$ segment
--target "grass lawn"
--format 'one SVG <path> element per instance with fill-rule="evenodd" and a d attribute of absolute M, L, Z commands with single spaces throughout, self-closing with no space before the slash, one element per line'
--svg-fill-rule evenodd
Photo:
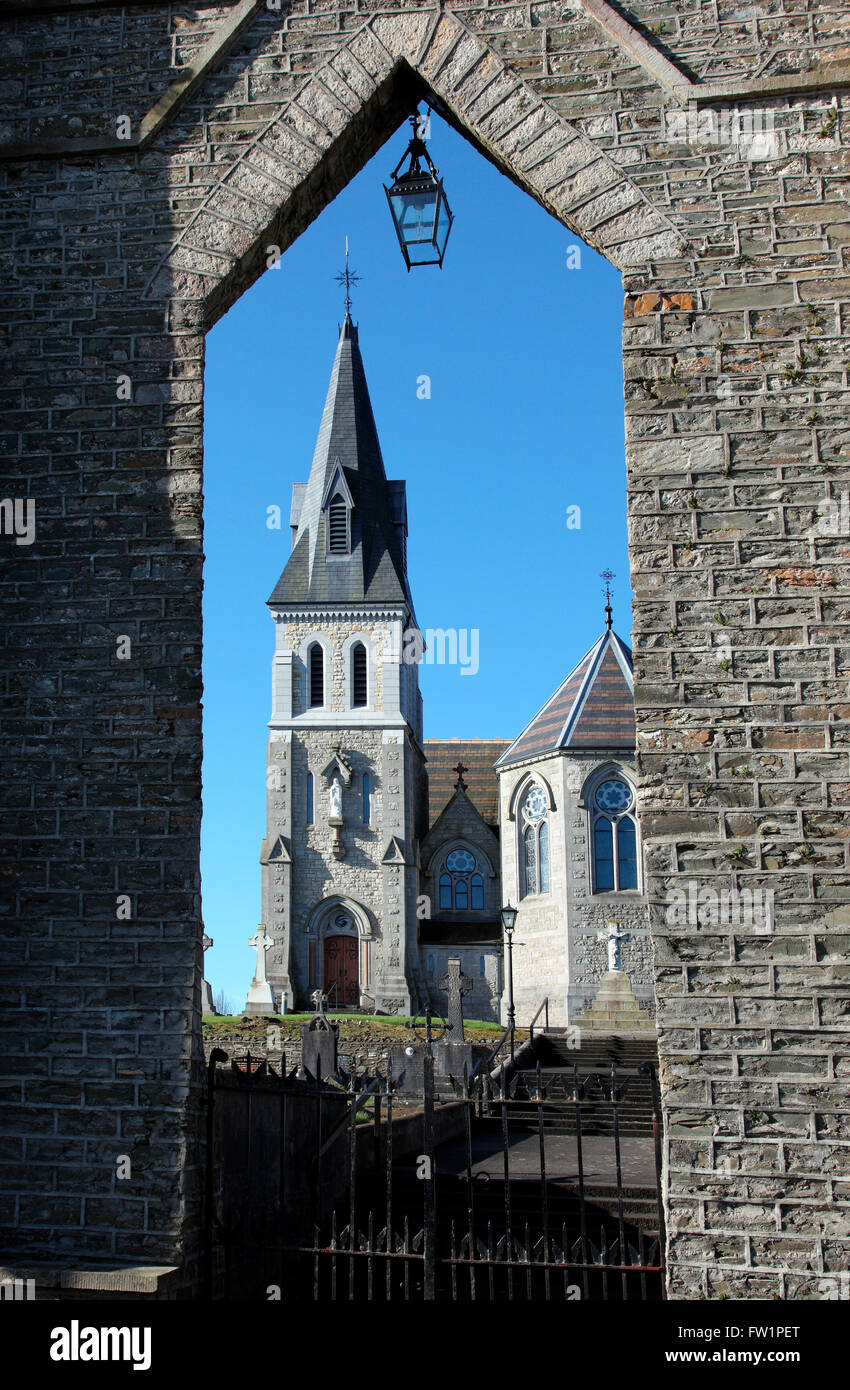
<path fill-rule="evenodd" d="M 203 1020 L 204 1030 L 210 1033 L 224 1033 L 266 1026 L 270 1024 L 284 1027 L 309 1022 L 314 1016 L 311 1012 L 256 1016 L 247 1020 L 241 1015 L 204 1015 Z M 326 1015 L 330 1020 L 342 1024 L 355 1024 L 381 1032 L 389 1028 L 403 1028 L 412 1018 L 393 1015 L 378 1015 L 346 1011 L 339 1013 L 330 1013 Z M 490 1021 L 464 1019 L 464 1026 L 475 1031 L 491 1032 L 495 1035 L 505 1030 L 503 1025 Z M 439 1019 L 433 1018 L 434 1028 L 437 1032 L 441 1026 Z M 420 1017 L 419 1030 L 424 1032 L 424 1020 Z"/>

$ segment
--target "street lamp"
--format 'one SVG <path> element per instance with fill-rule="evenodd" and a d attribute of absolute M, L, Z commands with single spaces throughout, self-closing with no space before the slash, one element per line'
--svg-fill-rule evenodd
<path fill-rule="evenodd" d="M 513 989 L 512 946 L 512 938 L 518 913 L 517 909 L 509 904 L 501 908 L 500 913 L 506 946 L 507 969 L 508 1006 L 507 1011 L 510 1034 L 510 1048 L 511 1062 L 514 1063 L 515 1041 L 515 1013 Z"/>
<path fill-rule="evenodd" d="M 413 131 L 407 150 L 391 175 L 392 187 L 384 187 L 400 246 L 408 271 L 414 266 L 436 264 L 441 267 L 453 219 L 438 171 L 430 160 L 424 140 L 420 136 L 420 118 L 417 112 L 410 118 Z M 399 172 L 408 157 L 410 162 L 405 173 Z"/>

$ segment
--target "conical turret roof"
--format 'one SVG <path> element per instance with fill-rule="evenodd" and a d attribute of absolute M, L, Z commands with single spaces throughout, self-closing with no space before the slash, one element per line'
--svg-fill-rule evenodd
<path fill-rule="evenodd" d="M 582 658 L 551 698 L 535 716 L 496 763 L 497 768 L 562 750 L 583 750 L 631 748 L 635 742 L 634 695 L 631 649 L 611 630 L 607 630 Z"/>

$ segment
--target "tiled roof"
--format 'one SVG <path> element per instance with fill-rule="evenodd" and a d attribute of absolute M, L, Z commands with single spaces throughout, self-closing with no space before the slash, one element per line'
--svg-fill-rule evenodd
<path fill-rule="evenodd" d="M 563 749 L 603 749 L 635 746 L 635 728 L 632 665 L 632 652 L 614 632 L 608 630 L 581 660 L 554 694 L 498 761 L 501 767 Z"/>
<path fill-rule="evenodd" d="M 463 774 L 468 796 L 486 822 L 494 828 L 498 828 L 498 781 L 493 764 L 510 746 L 510 740 L 445 740 L 429 739 L 424 741 L 429 787 L 429 826 L 433 825 L 451 799 L 455 789 L 458 774 L 453 770 L 459 761 L 469 769 Z"/>
<path fill-rule="evenodd" d="M 404 484 L 387 482 L 358 340 L 358 330 L 347 317 L 342 326 L 308 482 L 293 486 L 293 519 L 297 518 L 297 530 L 292 553 L 268 602 L 273 607 L 301 603 L 406 603 L 412 608 L 403 557 L 400 527 L 404 518 Z M 336 469 L 340 468 L 354 505 L 351 514 L 351 554 L 327 556 L 326 552 L 324 503 Z"/>

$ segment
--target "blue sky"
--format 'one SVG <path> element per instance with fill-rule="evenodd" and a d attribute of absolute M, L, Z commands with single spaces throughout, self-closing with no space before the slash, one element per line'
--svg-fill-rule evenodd
<path fill-rule="evenodd" d="M 615 571 L 614 628 L 630 642 L 621 353 L 622 288 L 619 274 L 510 182 L 444 123 L 432 117 L 430 145 L 455 217 L 443 268 L 405 269 L 382 190 L 407 143 L 405 126 L 207 336 L 205 398 L 204 799 L 202 835 L 202 887 L 205 928 L 216 943 L 206 956 L 206 977 L 240 1009 L 244 1003 L 255 957 L 247 942 L 260 918 L 259 852 L 265 813 L 265 754 L 274 632 L 266 601 L 288 557 L 290 485 L 307 478 L 343 312 L 342 292 L 335 281 L 349 236 L 351 268 L 363 277 L 353 293 L 353 309 L 388 477 L 407 480 L 409 573 L 420 627 L 479 630 L 479 669 L 475 675 L 437 664 L 420 668 L 427 737 L 514 738 L 604 628 L 600 570 Z M 267 528 L 268 507 L 281 507 L 282 528 Z M 417 395 L 420 377 L 430 376 L 430 400 Z M 580 527 L 566 525 L 569 508 L 580 507 Z"/>

